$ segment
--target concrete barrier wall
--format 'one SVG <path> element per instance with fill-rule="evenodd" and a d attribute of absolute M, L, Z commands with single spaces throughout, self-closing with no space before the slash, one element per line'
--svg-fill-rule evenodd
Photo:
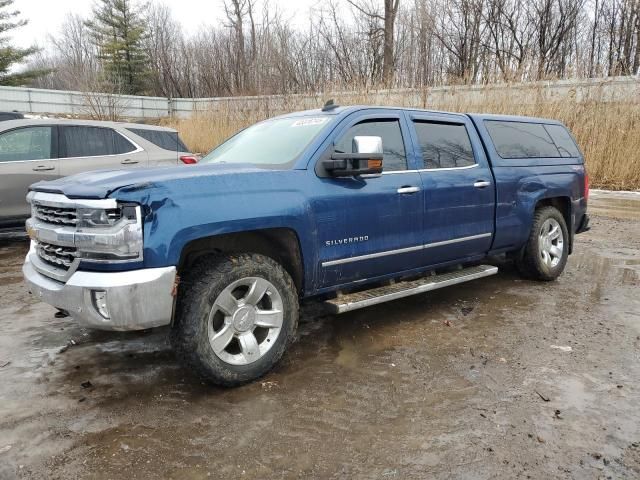
<path fill-rule="evenodd" d="M 124 118 L 139 119 L 171 116 L 188 117 L 199 112 L 212 111 L 260 111 L 270 116 L 304 108 L 316 108 L 329 98 L 334 98 L 337 103 L 348 104 L 363 103 L 437 108 L 439 104 L 448 104 L 458 101 L 466 105 L 500 99 L 508 88 L 510 97 L 522 103 L 551 102 L 569 98 L 581 102 L 596 99 L 601 102 L 624 101 L 640 103 L 640 79 L 636 77 L 610 77 L 597 79 L 548 81 L 516 84 L 495 84 L 483 86 L 448 86 L 414 89 L 375 90 L 363 92 L 341 92 L 306 94 L 203 98 L 189 99 L 122 95 L 0 86 L 0 111 L 16 111 L 32 114 L 102 118 Z"/>

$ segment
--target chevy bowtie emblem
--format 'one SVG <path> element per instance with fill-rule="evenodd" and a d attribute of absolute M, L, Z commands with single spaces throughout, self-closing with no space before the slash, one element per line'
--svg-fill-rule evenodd
<path fill-rule="evenodd" d="M 30 226 L 26 228 L 26 232 L 30 239 L 35 240 L 37 236 L 37 230 Z"/>

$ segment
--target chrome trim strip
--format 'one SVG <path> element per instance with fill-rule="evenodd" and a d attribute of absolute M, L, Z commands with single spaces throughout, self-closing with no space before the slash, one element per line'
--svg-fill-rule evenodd
<path fill-rule="evenodd" d="M 322 266 L 325 267 L 358 261 L 376 258 L 391 255 L 411 252 L 420 250 L 424 249 L 422 245 L 410 247 L 389 251 L 385 251 L 353 257 L 349 257 L 323 262 L 322 261 Z"/>
<path fill-rule="evenodd" d="M 467 166 L 459 167 L 435 168 L 431 169 L 409 169 L 405 170 L 385 171 L 383 169 L 382 175 L 397 174 L 417 173 L 422 172 L 437 172 L 441 171 L 464 170 L 479 167 L 479 163 L 475 163 L 475 164 Z M 367 178 L 371 178 L 379 176 L 381 174 L 365 174 L 360 177 Z"/>
<path fill-rule="evenodd" d="M 388 171 L 384 171 L 383 169 L 382 175 L 397 174 L 416 173 L 419 171 L 414 169 L 409 169 L 407 170 L 402 170 Z"/>
<path fill-rule="evenodd" d="M 478 163 L 474 163 L 476 164 L 460 167 L 449 167 L 443 168 L 423 169 L 419 169 L 416 171 L 423 172 L 438 172 L 443 171 L 462 170 L 469 169 L 478 167 L 479 165 Z"/>
<path fill-rule="evenodd" d="M 18 163 L 39 162 L 57 162 L 59 158 L 42 158 L 44 159 L 39 159 L 19 160 L 12 160 L 4 161 L 3 163 L 13 164 Z M 49 171 L 47 170 L 41 170 L 44 171 Z M 56 168 L 54 166 L 54 168 L 52 170 Z"/>
<path fill-rule="evenodd" d="M 490 237 L 493 233 L 482 233 L 484 234 L 479 234 L 465 237 L 461 237 L 453 239 L 437 242 L 432 243 L 423 245 L 423 248 L 427 249 L 461 242 L 474 240 L 482 238 Z"/>
<path fill-rule="evenodd" d="M 35 201 L 43 205 L 62 208 L 87 208 L 110 209 L 117 208 L 117 202 L 114 198 L 100 199 L 71 199 L 62 194 L 58 194 L 34 191 L 30 191 L 27 195 L 27 200 L 29 204 Z"/>
<path fill-rule="evenodd" d="M 113 154 L 113 156 L 120 155 L 126 155 L 134 153 L 139 153 L 145 151 L 144 148 L 135 141 L 129 137 L 129 136 L 117 129 L 114 129 L 114 131 L 123 137 L 128 141 L 134 145 L 136 147 L 134 151 L 122 153 L 120 154 Z M 132 131 L 130 133 L 135 135 Z"/>
<path fill-rule="evenodd" d="M 348 263 L 387 256 L 405 253 L 447 245 L 467 241 L 488 237 L 492 235 L 492 233 L 485 233 L 475 235 L 426 244 L 392 250 L 379 252 L 351 257 L 347 257 L 339 259 L 322 262 L 322 267 L 326 267 Z"/>
<path fill-rule="evenodd" d="M 32 217 L 26 221 L 26 229 L 28 234 L 32 239 L 59 246 L 70 247 L 75 247 L 74 237 L 76 233 L 76 228 L 68 226 L 60 226 L 51 224 L 47 224 Z"/>

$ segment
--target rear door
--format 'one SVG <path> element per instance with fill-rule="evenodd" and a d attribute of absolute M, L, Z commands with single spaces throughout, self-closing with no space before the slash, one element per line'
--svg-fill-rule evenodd
<path fill-rule="evenodd" d="M 422 238 L 424 264 L 434 265 L 486 253 L 491 247 L 494 229 L 495 185 L 489 165 L 477 134 L 470 120 L 466 117 L 457 115 L 418 113 L 408 113 L 412 135 L 420 163 L 419 170 L 424 190 L 424 226 Z"/>
<path fill-rule="evenodd" d="M 14 129 L 0 133 L 0 224 L 11 224 L 29 215 L 29 209 L 26 199 L 27 190 L 30 185 L 41 180 L 51 180 L 59 177 L 59 166 L 56 157 L 56 142 L 55 127 L 49 126 L 28 126 Z"/>
<path fill-rule="evenodd" d="M 182 156 L 190 156 L 188 149 L 180 138 L 176 131 L 160 129 L 144 128 L 126 128 L 127 131 L 132 133 L 151 144 L 148 150 L 150 166 L 173 165 L 179 164 L 179 158 Z"/>
<path fill-rule="evenodd" d="M 353 136 L 381 136 L 384 151 L 383 174 L 336 178 L 315 170 L 320 178 L 320 190 L 318 195 L 314 195 L 311 205 L 317 226 L 319 260 L 317 282 L 319 288 L 359 281 L 418 267 L 420 258 L 420 239 L 422 232 L 422 196 L 420 174 L 415 170 L 413 153 L 410 145 L 408 127 L 401 112 L 390 114 L 374 114 L 370 111 L 354 114 L 337 130 L 332 147 L 320 159 L 326 158 L 333 151 L 345 153 L 353 152 Z"/>
<path fill-rule="evenodd" d="M 122 169 L 146 167 L 148 163 L 147 153 L 140 147 L 112 128 L 80 125 L 64 125 L 59 127 L 60 174 L 64 176 L 87 171 L 102 169 Z"/>

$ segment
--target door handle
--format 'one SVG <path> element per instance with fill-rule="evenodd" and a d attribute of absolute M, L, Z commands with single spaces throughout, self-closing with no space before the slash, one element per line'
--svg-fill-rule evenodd
<path fill-rule="evenodd" d="M 136 160 L 126 159 L 121 162 L 121 164 L 127 165 L 125 164 L 136 164 L 140 162 Z"/>
<path fill-rule="evenodd" d="M 492 184 L 488 181 L 478 180 L 472 185 L 476 188 L 483 188 L 491 185 Z"/>
<path fill-rule="evenodd" d="M 420 187 L 410 186 L 406 186 L 397 189 L 397 193 L 400 194 L 409 194 L 416 193 L 420 191 Z"/>
<path fill-rule="evenodd" d="M 53 166 L 40 165 L 40 166 L 35 167 L 34 166 L 33 171 L 39 171 L 37 172 L 44 171 L 50 171 L 55 169 L 55 167 Z"/>

